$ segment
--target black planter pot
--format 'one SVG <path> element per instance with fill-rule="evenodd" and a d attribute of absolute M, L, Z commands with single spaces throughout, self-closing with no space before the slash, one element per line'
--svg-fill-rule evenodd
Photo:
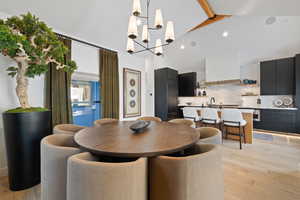
<path fill-rule="evenodd" d="M 40 183 L 40 142 L 42 138 L 50 134 L 51 134 L 51 111 L 46 111 L 44 112 L 16 113 L 3 113 L 3 119 L 6 145 L 8 166 L 9 184 L 11 190 L 16 191 L 26 189 L 31 187 Z"/>

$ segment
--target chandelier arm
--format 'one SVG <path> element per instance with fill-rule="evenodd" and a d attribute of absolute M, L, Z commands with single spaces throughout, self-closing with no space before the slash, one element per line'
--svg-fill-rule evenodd
<path fill-rule="evenodd" d="M 140 43 L 135 40 L 133 40 L 135 43 L 144 48 L 144 49 L 149 51 L 155 55 L 156 55 L 152 50 Z"/>

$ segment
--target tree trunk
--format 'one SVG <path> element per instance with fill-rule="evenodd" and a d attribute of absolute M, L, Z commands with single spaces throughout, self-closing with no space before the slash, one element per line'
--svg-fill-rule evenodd
<path fill-rule="evenodd" d="M 28 65 L 29 64 L 25 61 L 23 62 L 18 62 L 18 70 L 16 78 L 17 82 L 16 92 L 21 106 L 23 108 L 30 108 L 27 91 L 28 89 L 28 78 L 25 76 Z"/>

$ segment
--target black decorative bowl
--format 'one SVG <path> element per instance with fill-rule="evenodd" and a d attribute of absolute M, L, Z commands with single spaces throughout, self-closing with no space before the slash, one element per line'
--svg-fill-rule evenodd
<path fill-rule="evenodd" d="M 136 133 L 138 133 L 142 132 L 149 126 L 151 122 L 149 121 L 137 120 L 139 121 L 137 121 L 130 126 L 129 128 Z"/>

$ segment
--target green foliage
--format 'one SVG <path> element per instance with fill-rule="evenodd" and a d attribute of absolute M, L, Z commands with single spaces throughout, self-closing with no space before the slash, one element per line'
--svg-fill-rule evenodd
<path fill-rule="evenodd" d="M 20 108 L 17 108 L 6 111 L 6 113 L 20 113 L 35 112 L 42 112 L 49 111 L 48 109 L 39 107 L 24 108 L 18 107 Z"/>
<path fill-rule="evenodd" d="M 67 72 L 74 72 L 77 67 L 75 61 L 69 61 L 65 64 L 65 60 L 64 56 L 69 50 L 58 38 L 56 34 L 46 24 L 30 13 L 24 15 L 11 17 L 5 20 L 0 20 L 0 53 L 13 59 L 18 62 L 18 58 L 22 56 L 26 57 L 26 62 L 29 64 L 26 72 L 26 76 L 32 78 L 47 72 L 49 67 L 48 63 L 51 62 L 61 66 L 61 69 Z M 9 67 L 7 70 L 10 76 L 14 77 L 18 71 L 14 68 Z"/>

